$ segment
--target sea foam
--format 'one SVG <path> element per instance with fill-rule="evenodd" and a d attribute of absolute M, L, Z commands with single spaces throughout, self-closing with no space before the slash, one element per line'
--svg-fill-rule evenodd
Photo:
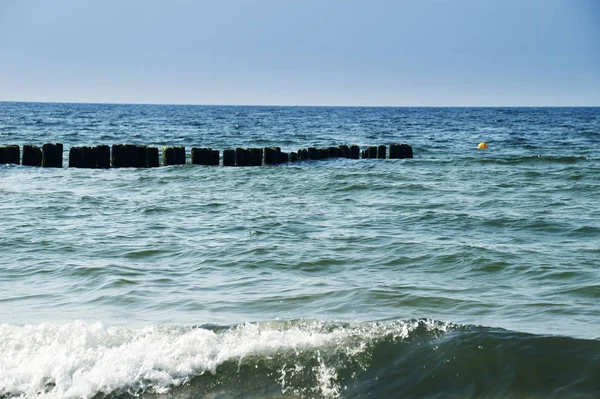
<path fill-rule="evenodd" d="M 267 358 L 281 352 L 299 355 L 305 350 L 309 350 L 318 365 L 313 370 L 315 385 L 312 389 L 322 397 L 338 397 L 341 388 L 337 382 L 336 369 L 322 353 L 342 353 L 347 359 L 355 359 L 379 338 L 405 339 L 416 328 L 423 325 L 423 321 L 384 323 L 334 323 L 311 321 L 247 323 L 227 328 L 152 326 L 138 329 L 104 326 L 100 323 L 74 322 L 57 325 L 49 324 L 14 326 L 5 324 L 0 326 L 0 396 L 52 398 L 89 398 L 99 394 L 118 394 L 165 393 L 188 382 L 193 378 L 207 373 L 216 374 L 219 366 L 228 361 L 238 362 L 238 369 L 247 357 Z M 284 393 L 290 388 L 286 382 L 286 375 L 305 366 L 299 363 L 289 367 L 281 367 L 278 380 Z M 426 321 L 430 329 L 444 329 L 446 325 Z"/>

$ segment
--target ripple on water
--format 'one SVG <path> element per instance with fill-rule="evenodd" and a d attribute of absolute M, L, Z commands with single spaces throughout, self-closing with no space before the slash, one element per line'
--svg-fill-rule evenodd
<path fill-rule="evenodd" d="M 520 109 L 288 109 L 276 108 L 146 107 L 61 105 L 70 111 L 49 116 L 38 110 L 10 115 L 11 143 L 62 140 L 68 145 L 110 144 L 135 140 L 152 145 L 177 144 L 217 148 L 280 145 L 284 151 L 354 142 L 363 145 L 409 142 L 416 152 L 413 160 L 337 160 L 301 162 L 280 167 L 238 168 L 182 166 L 150 169 L 56 170 L 0 165 L 2 263 L 0 277 L 9 303 L 0 310 L 17 323 L 95 315 L 111 324 L 218 323 L 310 317 L 344 320 L 370 320 L 426 316 L 524 331 L 598 337 L 600 333 L 590 322 L 597 308 L 599 237 L 597 200 L 600 188 L 595 179 L 600 169 L 597 146 L 590 146 L 599 118 L 588 120 L 587 111 Z M 474 149 L 483 138 L 492 144 L 486 153 Z M 31 126 L 37 120 L 50 123 L 42 130 Z M 69 118 L 70 126 L 47 118 Z"/>

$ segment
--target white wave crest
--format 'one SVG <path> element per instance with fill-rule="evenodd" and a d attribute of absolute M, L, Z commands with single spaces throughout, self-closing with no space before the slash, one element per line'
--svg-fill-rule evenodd
<path fill-rule="evenodd" d="M 232 360 L 241 363 L 244 358 L 252 355 L 268 356 L 280 351 L 301 351 L 305 349 L 326 350 L 331 347 L 351 357 L 365 351 L 370 342 L 383 337 L 403 339 L 422 322 L 366 323 L 342 324 L 313 321 L 246 323 L 228 329 L 216 330 L 206 328 L 153 326 L 144 328 L 106 327 L 101 324 L 77 321 L 61 325 L 45 324 L 20 326 L 0 325 L 0 396 L 51 398 L 89 398 L 98 394 L 125 393 L 137 394 L 145 392 L 164 393 L 187 382 L 192 378 L 208 372 L 215 374 L 219 365 Z M 319 386 L 314 388 L 321 396 L 332 397 L 340 396 L 334 369 L 323 364 L 315 378 Z M 443 329 L 443 325 L 431 321 L 430 328 Z"/>

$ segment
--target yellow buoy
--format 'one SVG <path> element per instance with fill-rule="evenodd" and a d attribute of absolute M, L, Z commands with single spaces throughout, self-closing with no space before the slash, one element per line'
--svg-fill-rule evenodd
<path fill-rule="evenodd" d="M 478 144 L 477 148 L 480 149 L 488 149 L 488 144 L 486 142 L 482 142 Z"/>

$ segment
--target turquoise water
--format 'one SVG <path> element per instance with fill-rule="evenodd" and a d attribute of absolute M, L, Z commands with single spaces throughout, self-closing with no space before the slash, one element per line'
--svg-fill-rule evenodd
<path fill-rule="evenodd" d="M 0 103 L 0 144 L 63 142 L 66 157 L 71 146 L 126 143 L 187 146 L 223 148 L 279 146 L 285 151 L 342 144 L 375 145 L 406 141 L 413 146 L 414 160 L 333 159 L 254 168 L 209 167 L 190 165 L 143 169 L 46 169 L 9 165 L 0 165 L 1 214 L 0 247 L 0 397 L 126 397 L 139 394 L 149 397 L 598 397 L 600 390 L 600 182 L 600 108 L 350 108 L 170 106 Z M 489 142 L 488 151 L 476 150 L 479 141 Z"/>

